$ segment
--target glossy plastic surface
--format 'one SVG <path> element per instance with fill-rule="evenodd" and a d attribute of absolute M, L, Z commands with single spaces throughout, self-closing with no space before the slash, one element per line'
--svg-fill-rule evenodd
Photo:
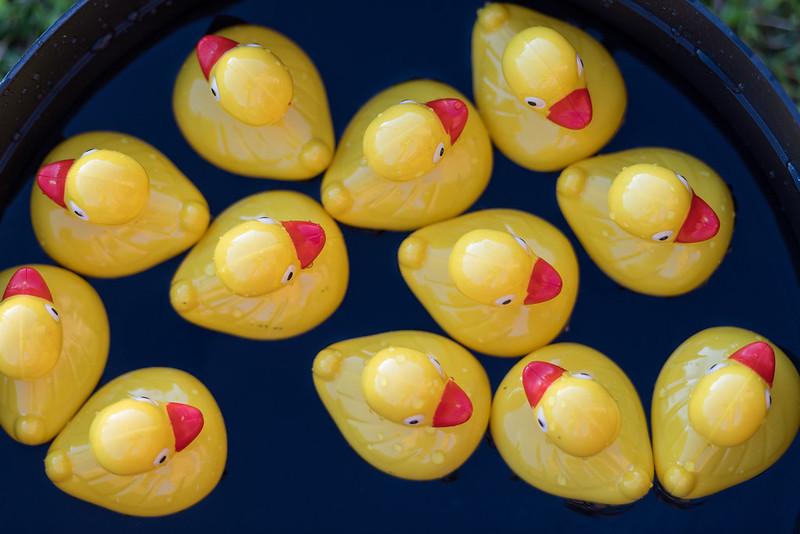
<path fill-rule="evenodd" d="M 429 480 L 444 477 L 463 464 L 482 440 L 489 418 L 491 395 L 488 379 L 482 365 L 464 348 L 444 337 L 421 331 L 395 331 L 338 342 L 321 351 L 314 360 L 313 371 L 314 385 L 325 407 L 351 447 L 365 460 L 381 471 L 404 479 Z M 453 393 L 448 384 L 456 383 L 470 401 L 472 408 L 469 419 L 459 424 L 436 426 L 436 416 L 443 401 L 462 396 Z M 417 379 L 436 387 L 433 395 L 420 389 Z M 380 373 L 371 361 L 375 357 L 381 358 Z M 387 418 L 383 417 L 369 406 L 377 407 Z M 393 422 L 402 416 L 406 422 Z M 405 382 L 412 375 L 416 379 L 412 382 Z"/>
<path fill-rule="evenodd" d="M 651 418 L 656 471 L 661 484 L 668 493 L 681 499 L 695 499 L 715 493 L 748 480 L 767 469 L 781 457 L 796 435 L 800 424 L 800 377 L 797 370 L 785 353 L 772 343 L 754 332 L 734 327 L 715 327 L 696 333 L 678 347 L 664 364 L 654 387 Z M 771 387 L 756 371 L 730 356 L 753 342 L 767 342 L 774 352 L 774 379 Z"/>
<path fill-rule="evenodd" d="M 92 212 L 85 201 L 81 207 L 86 210 L 90 220 L 83 220 L 46 196 L 39 187 L 34 187 L 31 194 L 30 206 L 33 228 L 42 247 L 52 258 L 66 267 L 81 274 L 103 278 L 121 277 L 140 272 L 160 263 L 185 250 L 197 241 L 207 228 L 209 217 L 208 204 L 196 187 L 156 148 L 134 137 L 114 132 L 97 131 L 74 136 L 61 143 L 47 155 L 42 165 L 66 159 L 93 160 L 111 150 L 115 162 L 133 159 L 144 169 L 149 180 L 147 203 L 130 222 L 118 224 L 98 224 L 91 221 Z M 137 196 L 127 187 L 122 195 L 113 180 L 71 181 L 74 165 L 69 171 L 66 183 L 67 199 L 79 201 L 93 199 L 90 203 L 95 210 L 114 211 L 116 205 L 104 205 L 103 187 L 109 195 L 125 205 L 128 201 L 138 204 Z M 84 156 L 80 156 L 92 149 L 104 149 Z M 108 170 L 108 166 L 101 166 L 100 170 Z"/>
<path fill-rule="evenodd" d="M 398 259 L 402 276 L 417 298 L 444 330 L 454 339 L 475 350 L 495 356 L 517 356 L 543 346 L 559 334 L 569 319 L 578 292 L 578 266 L 572 247 L 560 231 L 542 219 L 523 211 L 496 209 L 475 212 L 420 229 L 404 240 L 398 251 Z M 537 278 L 536 265 L 543 265 L 541 259 L 555 271 L 562 284 L 556 295 L 540 303 L 525 304 L 529 297 L 544 292 L 554 293 L 552 276 Z M 462 240 L 465 236 L 472 242 L 467 247 Z"/>
<path fill-rule="evenodd" d="M 612 505 L 626 504 L 642 498 L 652 485 L 653 463 L 644 411 L 636 391 L 625 373 L 607 357 L 590 347 L 573 343 L 557 343 L 537 350 L 522 359 L 510 370 L 497 389 L 492 406 L 491 427 L 492 437 L 502 457 L 519 477 L 543 491 L 569 499 Z M 533 362 L 547 362 L 565 369 L 546 389 L 534 408 L 530 404 L 523 379 L 523 370 Z M 617 426 L 618 430 L 610 432 L 600 425 Z"/>

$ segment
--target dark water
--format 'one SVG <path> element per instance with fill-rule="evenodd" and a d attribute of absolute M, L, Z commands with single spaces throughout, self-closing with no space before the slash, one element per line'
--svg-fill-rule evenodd
<path fill-rule="evenodd" d="M 225 477 L 208 498 L 187 512 L 155 521 L 114 514 L 64 495 L 46 480 L 42 463 L 47 447 L 24 447 L 0 435 L 0 514 L 3 531 L 95 530 L 131 532 L 276 529 L 382 531 L 461 531 L 480 530 L 542 532 L 571 530 L 684 532 L 791 531 L 798 529 L 797 476 L 800 472 L 800 447 L 797 442 L 766 474 L 685 510 L 660 501 L 654 493 L 614 517 L 590 517 L 569 509 L 564 502 L 515 479 L 496 451 L 485 441 L 450 482 L 415 483 L 394 479 L 368 466 L 347 446 L 313 390 L 310 369 L 316 351 L 337 340 L 395 329 L 421 329 L 442 333 L 401 281 L 394 254 L 405 234 L 344 229 L 352 265 L 351 286 L 343 305 L 329 321 L 307 335 L 284 342 L 252 342 L 206 331 L 182 321 L 170 307 L 167 289 L 180 257 L 131 278 L 91 281 L 105 300 L 112 326 L 111 356 L 102 382 L 139 367 L 163 365 L 185 369 L 200 378 L 215 394 L 228 424 L 230 454 Z M 631 377 L 648 412 L 652 389 L 663 360 L 689 335 L 713 325 L 736 325 L 756 330 L 795 354 L 800 354 L 800 288 L 777 223 L 744 155 L 701 101 L 643 51 L 579 16 L 577 21 L 606 42 L 622 70 L 630 94 L 626 124 L 603 152 L 611 152 L 644 145 L 659 145 L 687 151 L 705 160 L 732 185 L 739 209 L 731 253 L 707 285 L 680 299 L 656 299 L 622 290 L 598 270 L 579 247 L 581 289 L 570 328 L 559 340 L 587 343 L 614 358 Z M 386 86 L 415 77 L 436 77 L 471 95 L 470 36 L 478 1 L 460 2 L 453 0 L 386 7 L 376 2 L 347 8 L 333 2 L 312 2 L 300 14 L 291 2 L 245 2 L 226 9 L 225 13 L 279 29 L 299 42 L 314 59 L 327 85 L 337 135 L 364 101 Z M 215 214 L 243 196 L 268 189 L 294 188 L 318 198 L 319 180 L 298 184 L 242 178 L 219 170 L 199 158 L 182 138 L 171 115 L 171 88 L 180 63 L 212 20 L 208 17 L 190 21 L 145 51 L 95 93 L 66 125 L 63 136 L 96 129 L 117 129 L 140 137 L 159 147 L 201 188 Z M 473 209 L 509 207 L 531 211 L 554 223 L 578 244 L 555 204 L 554 174 L 529 173 L 498 154 L 490 187 Z M 29 262 L 49 262 L 34 239 L 28 216 L 30 181 L 0 222 L 2 267 Z M 494 387 L 516 360 L 481 357 Z"/>

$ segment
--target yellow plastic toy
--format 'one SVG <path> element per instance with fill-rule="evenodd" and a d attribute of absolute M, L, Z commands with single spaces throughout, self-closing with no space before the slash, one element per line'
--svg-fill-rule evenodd
<path fill-rule="evenodd" d="M 490 3 L 479 10 L 472 37 L 473 87 L 476 101 L 493 141 L 506 156 L 523 167 L 539 171 L 554 171 L 592 155 L 608 142 L 620 126 L 626 108 L 626 91 L 622 77 L 613 59 L 597 40 L 574 26 L 524 7 L 511 4 Z"/>
<path fill-rule="evenodd" d="M 717 268 L 727 252 L 733 230 L 734 216 L 733 201 L 728 187 L 715 172 L 701 161 L 684 153 L 664 148 L 641 148 L 595 157 L 572 165 L 563 171 L 557 182 L 557 197 L 561 211 L 591 258 L 610 277 L 622 286 L 641 293 L 657 296 L 673 296 L 689 292 L 707 280 Z"/>
<path fill-rule="evenodd" d="M 317 202 L 304 195 L 289 191 L 272 191 L 246 197 L 226 209 L 213 223 L 204 237 L 186 257 L 173 278 L 170 296 L 173 307 L 185 319 L 206 328 L 252 339 L 283 339 L 303 333 L 317 326 L 333 313 L 342 301 L 347 287 L 349 268 L 344 239 L 336 224 Z"/>
<path fill-rule="evenodd" d="M 491 397 L 488 379 L 480 363 L 464 348 L 446 338 L 431 333 L 415 331 L 396 331 L 342 341 L 322 350 L 313 362 L 313 380 L 321 400 L 351 447 L 366 461 L 381 471 L 400 478 L 416 480 L 430 480 L 444 477 L 454 471 L 466 461 L 482 439 L 488 423 Z"/>
<path fill-rule="evenodd" d="M 754 332 L 734 327 L 716 327 L 699 332 L 680 345 L 664 364 L 654 388 L 651 417 L 656 471 L 662 487 L 669 494 L 680 499 L 697 499 L 720 491 L 755 477 L 775 463 L 790 446 L 800 426 L 800 376 L 789 358 L 774 344 Z"/>
<path fill-rule="evenodd" d="M 492 405 L 491 432 L 498 451 L 514 472 L 525 481 L 543 491 L 569 499 L 609 505 L 627 504 L 642 498 L 653 484 L 653 460 L 644 412 L 635 389 L 623 371 L 603 354 L 587 346 L 571 343 L 557 343 L 537 350 L 519 361 L 508 373 L 498 388 Z"/>
<path fill-rule="evenodd" d="M 253 25 L 237 25 L 203 37 L 184 63 L 178 75 L 173 94 L 173 110 L 180 129 L 189 143 L 201 156 L 222 169 L 245 176 L 291 180 L 303 180 L 319 175 L 329 164 L 334 152 L 334 135 L 323 82 L 312 61 L 297 44 L 275 30 Z"/>
<path fill-rule="evenodd" d="M 410 230 L 455 216 L 466 210 L 481 194 L 487 186 L 492 171 L 492 151 L 489 136 L 478 113 L 463 95 L 450 86 L 430 80 L 416 80 L 394 86 L 376 95 L 361 108 L 346 129 L 335 157 L 323 180 L 321 194 L 323 205 L 336 219 L 353 226 L 391 230 Z"/>
<path fill-rule="evenodd" d="M 44 265 L 33 265 L 0 271 L 0 287 L 5 287 L 0 306 L 0 424 L 13 439 L 28 445 L 38 445 L 48 441 L 59 432 L 94 389 L 105 367 L 109 345 L 109 326 L 104 306 L 98 295 L 88 283 L 73 273 L 57 267 Z"/>
<path fill-rule="evenodd" d="M 227 454 L 227 437 L 222 415 L 212 395 L 200 381 L 183 371 L 167 368 L 148 368 L 130 372 L 111 381 L 95 393 L 52 443 L 45 460 L 46 474 L 59 489 L 77 498 L 123 514 L 138 516 L 163 516 L 181 511 L 197 503 L 213 490 L 223 473 Z"/>
<path fill-rule="evenodd" d="M 204 234 L 209 222 L 208 206 L 201 193 L 169 160 L 154 147 L 134 137 L 114 132 L 90 132 L 75 136 L 59 144 L 46 158 L 36 177 L 38 187 L 34 187 L 31 196 L 31 219 L 36 236 L 44 250 L 55 260 L 72 270 L 88 276 L 103 278 L 119 277 L 141 272 L 178 254 L 191 246 Z"/>
<path fill-rule="evenodd" d="M 398 258 L 402 275 L 414 294 L 442 328 L 453 338 L 476 351 L 495 356 L 518 356 L 545 345 L 560 333 L 569 319 L 578 291 L 578 265 L 572 247 L 560 231 L 542 219 L 521 211 L 496 209 L 474 212 L 420 229 L 407 238 L 399 247 Z"/>

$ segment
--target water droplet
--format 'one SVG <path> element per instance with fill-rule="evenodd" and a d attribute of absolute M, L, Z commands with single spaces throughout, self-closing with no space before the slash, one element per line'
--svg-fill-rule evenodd
<path fill-rule="evenodd" d="M 445 458 L 445 456 L 443 452 L 438 450 L 434 450 L 431 455 L 431 459 L 433 463 L 438 465 L 443 463 Z"/>

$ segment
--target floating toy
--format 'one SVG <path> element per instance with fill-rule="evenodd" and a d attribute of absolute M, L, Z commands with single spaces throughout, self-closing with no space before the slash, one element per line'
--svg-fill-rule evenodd
<path fill-rule="evenodd" d="M 497 209 L 474 212 L 420 229 L 407 238 L 400 246 L 398 256 L 402 276 L 416 296 L 441 327 L 454 339 L 477 351 L 496 356 L 518 356 L 548 343 L 562 331 L 570 316 L 578 290 L 578 269 L 576 257 L 567 239 L 553 226 L 536 216 L 516 210 Z"/>
<path fill-rule="evenodd" d="M 186 257 L 173 278 L 170 296 L 173 307 L 185 319 L 206 328 L 252 339 L 283 339 L 303 333 L 318 325 L 334 312 L 343 299 L 347 286 L 349 268 L 344 240 L 336 224 L 317 202 L 302 194 L 288 191 L 272 191 L 246 197 L 226 209 L 213 223 L 204 237 Z"/>
<path fill-rule="evenodd" d="M 572 165 L 563 171 L 557 182 L 557 198 L 562 212 L 580 241 L 596 264 L 610 277 L 623 286 L 634 291 L 655 296 L 673 296 L 691 291 L 708 279 L 721 262 L 728 249 L 733 229 L 734 211 L 733 201 L 728 187 L 712 169 L 696 158 L 677 151 L 661 148 L 641 148 L 592 158 Z"/>
<path fill-rule="evenodd" d="M 499 452 L 514 472 L 525 481 L 543 491 L 569 499 L 609 505 L 622 505 L 638 500 L 648 492 L 653 480 L 653 460 L 644 412 L 635 389 L 623 371 L 603 354 L 587 346 L 571 343 L 558 343 L 538 349 L 518 362 L 508 373 L 498 388 L 492 405 L 491 428 L 492 436 Z"/>
<path fill-rule="evenodd" d="M 493 140 L 502 153 L 521 166 L 535 171 L 554 171 L 592 155 L 607 143 L 620 126 L 626 106 L 626 90 L 619 70 L 608 52 L 591 36 L 569 24 L 518 5 L 491 3 L 479 10 L 472 38 L 473 85 L 476 102 Z"/>
<path fill-rule="evenodd" d="M 183 371 L 166 368 L 148 368 L 130 372 L 111 381 L 95 393 L 52 443 L 45 460 L 46 474 L 59 489 L 77 498 L 123 514 L 139 516 L 160 516 L 178 512 L 197 503 L 213 490 L 223 474 L 227 452 L 226 430 L 221 413 L 212 395 L 200 381 Z"/>
<path fill-rule="evenodd" d="M 201 156 L 222 169 L 245 176 L 291 180 L 304 180 L 318 175 L 329 165 L 334 149 L 334 135 L 324 87 L 320 76 L 311 60 L 293 41 L 273 30 L 255 25 L 235 25 L 200 39 L 180 70 L 173 93 L 173 110 L 179 127 L 188 142 Z"/>
<path fill-rule="evenodd" d="M 348 340 L 334 344 L 318 353 L 313 364 L 313 380 L 321 400 L 351 447 L 365 460 L 378 469 L 396 477 L 417 480 L 430 480 L 444 477 L 454 471 L 466 461 L 482 439 L 488 423 L 491 397 L 488 379 L 480 363 L 465 349 L 446 338 L 430 333 L 414 331 L 396 331 Z"/>
<path fill-rule="evenodd" d="M 193 245 L 206 230 L 209 220 L 208 206 L 200 192 L 169 160 L 154 147 L 134 137 L 114 132 L 91 132 L 75 136 L 59 144 L 46 158 L 36 177 L 38 187 L 33 188 L 31 199 L 31 219 L 36 236 L 43 248 L 53 259 L 72 270 L 88 276 L 103 278 L 119 277 L 141 272 L 178 254 Z"/>
<path fill-rule="evenodd" d="M 656 471 L 663 489 L 669 494 L 680 499 L 695 499 L 710 495 L 755 477 L 776 462 L 789 447 L 797 433 L 800 422 L 800 376 L 790 360 L 777 346 L 753 332 L 735 327 L 716 327 L 699 332 L 680 345 L 664 364 L 654 388 L 651 417 Z"/>
<path fill-rule="evenodd" d="M 333 162 L 324 177 L 321 194 L 323 205 L 336 219 L 353 226 L 391 230 L 410 230 L 455 216 L 466 210 L 481 194 L 488 184 L 492 168 L 492 152 L 490 139 L 478 113 L 464 96 L 450 86 L 429 80 L 416 80 L 397 85 L 378 94 L 365 104 L 352 120 L 345 131 Z"/>
<path fill-rule="evenodd" d="M 47 265 L 33 265 L 0 271 L 0 286 L 5 288 L 0 305 L 0 424 L 12 438 L 24 444 L 35 445 L 45 443 L 58 433 L 91 393 L 105 368 L 109 345 L 109 326 L 104 306 L 98 295 L 87 282 L 67 270 Z"/>

